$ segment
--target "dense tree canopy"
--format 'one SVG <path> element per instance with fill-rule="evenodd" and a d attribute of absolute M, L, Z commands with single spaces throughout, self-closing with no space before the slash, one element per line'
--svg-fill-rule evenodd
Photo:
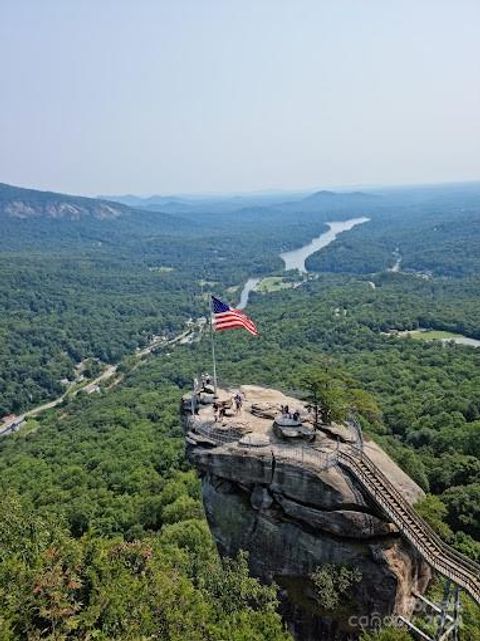
<path fill-rule="evenodd" d="M 198 373 L 211 367 L 208 341 L 162 349 L 140 364 L 131 356 L 154 336 L 180 333 L 188 319 L 206 314 L 209 289 L 235 303 L 246 277 L 265 274 L 283 275 L 279 251 L 295 247 L 324 231 L 327 220 L 368 214 L 372 221 L 349 232 L 308 261 L 319 273 L 303 278 L 292 272 L 280 292 L 253 293 L 248 311 L 260 328 L 259 339 L 242 332 L 228 332 L 216 338 L 219 375 L 225 384 L 259 383 L 278 387 L 293 394 L 315 394 L 325 421 L 354 411 L 368 438 L 375 438 L 428 493 L 418 511 L 445 539 L 472 558 L 480 560 L 480 349 L 405 337 L 397 332 L 421 328 L 445 330 L 480 338 L 478 205 L 468 194 L 459 199 L 380 198 L 366 213 L 361 206 L 312 205 L 246 209 L 241 214 L 200 212 L 171 219 L 150 211 L 113 225 L 111 221 L 5 221 L 5 246 L 0 255 L 0 414 L 18 412 L 61 394 L 82 359 L 89 379 L 110 363 L 120 362 L 124 380 L 116 387 L 103 386 L 98 395 L 69 397 L 57 408 L 28 421 L 18 434 L 0 440 L 0 639 L 129 639 L 273 641 L 288 639 L 276 611 L 275 588 L 262 586 L 249 577 L 244 556 L 221 564 L 204 520 L 198 482 L 185 460 L 177 412 L 180 397 Z M 479 610 L 465 599 L 463 636 L 468 641 L 480 638 Z M 362 641 L 403 641 L 409 635 L 389 628 Z M 319 574 L 319 586 L 328 589 L 329 574 Z M 401 272 L 386 272 L 401 255 Z M 431 590 L 442 592 L 438 581 Z"/>

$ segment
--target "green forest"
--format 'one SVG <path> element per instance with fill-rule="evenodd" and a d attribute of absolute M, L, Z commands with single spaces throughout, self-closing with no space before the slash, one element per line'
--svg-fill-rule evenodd
<path fill-rule="evenodd" d="M 296 288 L 251 294 L 248 311 L 261 333 L 256 339 L 243 332 L 226 332 L 217 339 L 218 373 L 224 385 L 265 384 L 299 395 L 306 370 L 327 368 L 333 377 L 348 378 L 352 387 L 369 394 L 379 411 L 357 408 L 367 438 L 375 439 L 428 494 L 418 509 L 445 540 L 473 559 L 480 561 L 480 349 L 436 341 L 420 341 L 397 334 L 406 329 L 429 328 L 480 338 L 480 235 L 478 193 L 425 192 L 382 194 L 366 201 L 321 196 L 312 202 L 249 208 L 223 214 L 206 211 L 154 212 L 132 212 L 111 221 L 6 220 L 6 246 L 0 255 L 0 414 L 19 413 L 64 393 L 63 379 L 73 380 L 75 366 L 85 358 L 98 358 L 99 368 L 122 362 L 124 378 L 118 386 L 102 385 L 99 394 L 69 396 L 58 407 L 26 421 L 18 433 L 0 439 L 0 641 L 100 639 L 105 640 L 280 641 L 290 639 L 279 613 L 276 586 L 264 586 L 249 576 L 246 556 L 220 561 L 203 513 L 198 480 L 186 461 L 178 413 L 180 398 L 200 372 L 211 367 L 208 340 L 162 349 L 132 368 L 131 355 L 157 335 L 173 336 L 183 330 L 188 319 L 206 315 L 210 290 L 236 304 L 242 283 L 250 276 L 283 275 L 279 251 L 302 245 L 323 232 L 327 221 L 367 214 L 371 221 L 350 231 L 306 262 L 311 273 Z M 479 641 L 480 617 L 476 605 L 464 598 L 462 641 Z M 411 637 L 394 629 L 364 635 L 364 641 L 402 641 Z M 402 259 L 400 272 L 390 272 L 397 251 Z M 429 594 L 441 594 L 442 581 L 436 578 Z"/>

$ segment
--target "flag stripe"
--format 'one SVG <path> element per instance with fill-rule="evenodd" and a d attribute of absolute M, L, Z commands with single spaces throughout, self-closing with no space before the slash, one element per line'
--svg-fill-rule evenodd
<path fill-rule="evenodd" d="M 216 331 L 222 331 L 230 329 L 244 328 L 251 334 L 256 336 L 258 335 L 258 331 L 254 323 L 246 314 L 239 310 L 233 309 L 218 299 L 212 296 L 213 308 L 212 328 Z"/>
<path fill-rule="evenodd" d="M 238 313 L 237 310 L 232 310 L 228 312 L 215 315 L 215 320 L 217 324 L 227 321 L 231 319 L 235 319 L 240 321 L 246 325 L 252 327 L 250 328 L 255 329 L 254 323 L 246 316 L 242 313 Z"/>
<path fill-rule="evenodd" d="M 219 331 L 227 329 L 239 328 L 243 327 L 253 334 L 257 336 L 258 332 L 255 326 L 251 321 L 233 313 L 222 315 L 222 318 L 214 318 L 213 324 L 215 331 Z"/>

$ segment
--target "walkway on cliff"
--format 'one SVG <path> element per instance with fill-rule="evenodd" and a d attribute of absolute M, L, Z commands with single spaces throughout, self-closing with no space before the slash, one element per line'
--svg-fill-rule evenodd
<path fill-rule="evenodd" d="M 480 606 L 480 566 L 445 543 L 416 512 L 378 467 L 371 460 L 364 452 L 352 447 L 348 449 L 343 448 L 337 452 L 338 464 L 347 469 L 363 486 L 375 502 L 399 529 L 403 535 L 423 557 L 431 567 L 463 588 Z"/>

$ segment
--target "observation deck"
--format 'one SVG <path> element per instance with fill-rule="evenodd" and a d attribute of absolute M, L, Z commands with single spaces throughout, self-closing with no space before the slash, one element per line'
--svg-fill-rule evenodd
<path fill-rule="evenodd" d="M 305 403 L 275 390 L 245 384 L 237 390 L 219 390 L 216 399 L 208 389 L 183 399 L 182 404 L 187 452 L 197 465 L 205 451 L 215 450 L 217 458 L 222 455 L 239 457 L 245 459 L 272 460 L 272 470 L 275 463 L 282 462 L 290 475 L 300 475 L 306 472 L 318 475 L 336 467 L 351 477 L 376 508 L 413 547 L 430 566 L 462 588 L 480 605 L 480 566 L 446 544 L 413 509 L 413 504 L 423 496 L 423 492 L 414 481 L 399 468 L 381 448 L 372 441 L 362 442 L 354 422 L 314 427 L 314 416 Z M 237 411 L 233 397 L 239 391 L 244 399 L 243 406 Z M 224 412 L 214 411 L 213 401 L 224 407 Z"/>

